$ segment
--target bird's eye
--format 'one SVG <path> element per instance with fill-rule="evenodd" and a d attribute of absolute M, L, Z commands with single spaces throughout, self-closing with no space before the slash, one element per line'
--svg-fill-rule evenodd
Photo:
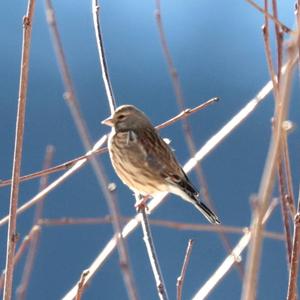
<path fill-rule="evenodd" d="M 118 118 L 118 120 L 123 120 L 125 117 L 125 115 L 119 115 Z"/>

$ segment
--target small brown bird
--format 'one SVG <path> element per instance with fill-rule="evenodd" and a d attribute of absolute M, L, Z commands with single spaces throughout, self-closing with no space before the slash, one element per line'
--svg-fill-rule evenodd
<path fill-rule="evenodd" d="M 101 122 L 112 127 L 108 142 L 108 148 L 112 164 L 117 174 L 123 182 L 132 190 L 136 193 L 143 196 L 154 196 L 160 192 L 169 192 L 177 195 L 194 205 L 211 223 L 220 224 L 218 217 L 202 202 L 197 199 L 199 193 L 194 187 L 177 161 L 172 151 L 165 141 L 161 138 L 145 114 L 133 105 L 124 105 L 117 108 L 113 115 Z"/>

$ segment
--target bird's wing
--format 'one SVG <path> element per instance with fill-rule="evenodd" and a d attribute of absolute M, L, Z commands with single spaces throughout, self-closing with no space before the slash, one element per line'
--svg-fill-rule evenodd
<path fill-rule="evenodd" d="M 182 187 L 192 195 L 195 197 L 198 197 L 199 196 L 199 192 L 194 186 L 189 179 L 186 174 L 183 170 L 182 168 L 181 170 L 183 175 L 185 179 L 183 180 L 182 181 Z"/>
<path fill-rule="evenodd" d="M 196 197 L 200 194 L 193 185 L 177 161 L 174 154 L 169 146 L 155 131 L 152 130 L 147 132 L 147 136 L 142 143 L 144 147 L 146 154 L 146 158 L 148 166 L 154 172 L 161 176 L 165 180 L 170 183 L 176 185 L 188 194 L 192 198 Z"/>
<path fill-rule="evenodd" d="M 165 180 L 172 184 L 176 185 L 178 187 L 183 191 L 189 195 L 187 196 L 189 196 L 194 199 L 198 197 L 199 195 L 199 193 L 193 185 L 187 176 L 181 168 L 181 176 L 171 173 L 166 173 L 162 174 L 165 178 Z"/>

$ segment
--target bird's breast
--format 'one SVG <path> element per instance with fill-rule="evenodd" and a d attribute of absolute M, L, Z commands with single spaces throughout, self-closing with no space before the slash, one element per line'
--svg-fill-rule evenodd
<path fill-rule="evenodd" d="M 113 166 L 117 174 L 123 182 L 133 190 L 144 195 L 154 195 L 158 192 L 166 191 L 166 188 L 159 177 L 154 173 L 152 168 L 149 168 L 149 163 L 147 159 L 147 153 L 138 139 L 132 138 L 129 132 L 120 132 L 110 136 L 109 138 L 108 145 L 110 156 Z"/>

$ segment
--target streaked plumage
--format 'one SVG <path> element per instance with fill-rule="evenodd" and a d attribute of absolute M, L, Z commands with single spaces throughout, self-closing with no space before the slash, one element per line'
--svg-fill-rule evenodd
<path fill-rule="evenodd" d="M 108 146 L 111 161 L 117 174 L 126 185 L 135 192 L 144 196 L 149 195 L 154 196 L 160 192 L 170 192 L 179 196 L 185 200 L 191 203 L 212 223 L 220 224 L 217 216 L 202 202 L 197 199 L 198 193 L 177 161 L 171 149 L 161 137 L 157 133 L 155 129 L 145 114 L 134 106 L 130 105 L 123 105 L 118 108 L 112 116 L 102 122 L 102 123 L 113 127 L 109 137 Z"/>

